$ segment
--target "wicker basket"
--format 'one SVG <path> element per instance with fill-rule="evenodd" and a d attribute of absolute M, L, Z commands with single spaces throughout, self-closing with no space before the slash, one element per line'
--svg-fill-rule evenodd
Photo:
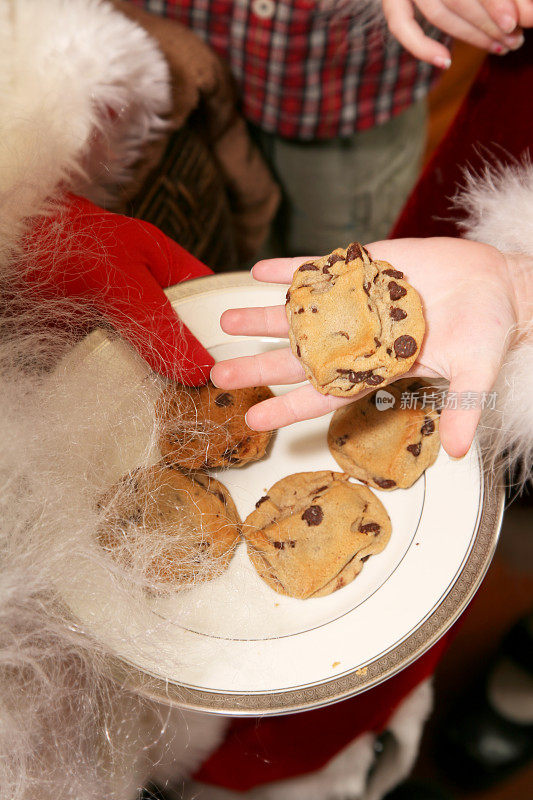
<path fill-rule="evenodd" d="M 203 137 L 199 126 L 192 121 L 171 135 L 163 157 L 155 168 L 149 173 L 140 190 L 129 206 L 128 211 L 130 215 L 152 223 L 207 265 L 218 272 L 237 269 L 237 255 L 233 226 L 225 186 L 218 166 Z"/>

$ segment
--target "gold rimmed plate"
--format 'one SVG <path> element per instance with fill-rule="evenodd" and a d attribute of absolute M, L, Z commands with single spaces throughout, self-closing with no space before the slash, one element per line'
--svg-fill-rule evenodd
<path fill-rule="evenodd" d="M 109 579 L 108 573 L 94 564 L 79 574 L 75 584 L 61 586 L 62 596 L 75 618 L 110 650 L 114 676 L 129 687 L 155 699 L 188 708 L 228 715 L 282 714 L 329 704 L 369 689 L 403 669 L 429 649 L 452 625 L 473 597 L 490 563 L 497 541 L 503 509 L 503 489 L 486 474 L 477 445 L 460 461 L 450 459 L 442 449 L 435 464 L 410 489 L 377 493 L 392 519 L 393 534 L 385 551 L 369 560 L 360 575 L 349 585 L 327 597 L 302 601 L 276 594 L 257 575 L 241 543 L 227 571 L 217 579 L 165 597 L 148 596 L 133 608 Z M 235 273 L 197 279 L 172 287 L 166 292 L 178 315 L 218 360 L 284 346 L 287 342 L 253 337 L 229 337 L 219 327 L 220 314 L 229 307 L 273 305 L 284 301 L 286 286 L 257 284 L 248 274 Z M 243 520 L 272 483 L 295 472 L 338 468 L 326 445 L 330 415 L 278 430 L 265 460 L 213 474 L 229 488 Z M 160 383 L 131 349 L 98 330 L 76 347 L 62 366 L 64 376 L 72 381 L 76 373 L 98 365 L 103 374 L 120 375 L 122 381 L 157 398 Z M 123 430 L 123 448 L 110 456 L 110 478 L 117 479 L 146 451 L 142 415 L 135 411 L 130 429 Z M 277 394 L 287 387 L 272 387 Z"/>

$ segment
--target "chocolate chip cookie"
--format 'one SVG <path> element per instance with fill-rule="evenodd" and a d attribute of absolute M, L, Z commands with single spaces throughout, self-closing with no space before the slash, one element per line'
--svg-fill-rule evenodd
<path fill-rule="evenodd" d="M 286 298 L 286 312 L 290 327 L 289 334 L 291 348 L 301 363 L 309 380 L 320 393 L 345 397 L 357 394 L 364 389 L 385 383 L 408 371 L 417 357 L 425 333 L 425 324 L 419 295 L 399 271 L 386 262 L 374 261 L 362 245 L 353 242 L 347 250 L 337 249 L 332 254 L 300 266 L 296 271 Z"/>
<path fill-rule="evenodd" d="M 336 411 L 329 426 L 328 443 L 331 453 L 341 468 L 348 474 L 374 487 L 387 490 L 410 487 L 437 458 L 440 445 L 438 411 L 431 408 L 428 401 L 429 388 L 423 382 L 412 379 L 403 379 Z"/>
<path fill-rule="evenodd" d="M 243 528 L 250 558 L 261 578 L 277 592 L 302 599 L 327 595 L 351 582 L 361 570 L 368 557 L 384 550 L 391 534 L 391 523 L 384 507 L 368 488 L 349 482 L 347 475 L 326 471 L 293 474 L 272 485 L 268 493 L 257 501 L 255 510 L 246 518 Z"/>
<path fill-rule="evenodd" d="M 156 411 L 160 427 L 159 447 L 166 462 L 189 470 L 212 469 L 241 466 L 264 457 L 272 432 L 256 432 L 248 428 L 244 416 L 251 406 L 274 396 L 268 387 L 255 387 L 226 391 L 216 388 L 211 382 L 205 386 L 196 389 L 173 384 L 168 386 L 160 397 Z"/>
<path fill-rule="evenodd" d="M 240 520 L 234 503 L 227 489 L 218 481 L 202 473 L 186 475 L 179 471 L 160 464 L 151 468 L 137 470 L 127 475 L 100 500 L 99 506 L 104 512 L 104 522 L 99 532 L 99 543 L 121 563 L 134 569 L 151 584 L 189 585 L 216 577 L 227 568 L 240 537 Z"/>

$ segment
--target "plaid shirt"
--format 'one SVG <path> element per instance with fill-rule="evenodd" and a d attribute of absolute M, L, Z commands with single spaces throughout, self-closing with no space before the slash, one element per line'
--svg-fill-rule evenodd
<path fill-rule="evenodd" d="M 321 140 L 349 136 L 356 132 L 384 123 L 426 94 L 436 74 L 435 69 L 411 56 L 379 23 L 365 24 L 365 10 L 341 13 L 345 0 L 189 0 L 131 0 L 149 11 L 174 19 L 189 27 L 228 62 L 241 91 L 242 112 L 247 119 L 263 130 L 287 138 L 303 140 Z"/>

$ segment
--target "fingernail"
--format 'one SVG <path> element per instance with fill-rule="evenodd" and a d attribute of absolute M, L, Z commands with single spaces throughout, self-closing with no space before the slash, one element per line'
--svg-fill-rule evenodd
<path fill-rule="evenodd" d="M 211 382 L 216 388 L 220 388 L 213 378 L 213 368 L 210 373 L 210 378 Z"/>
<path fill-rule="evenodd" d="M 509 52 L 508 48 L 504 47 L 502 44 L 495 42 L 489 48 L 491 53 L 498 55 L 504 55 L 508 53 Z"/>
<path fill-rule="evenodd" d="M 512 15 L 505 13 L 498 17 L 497 21 L 500 28 L 504 33 L 510 33 L 517 27 L 517 21 Z"/>
<path fill-rule="evenodd" d="M 506 37 L 504 41 L 510 50 L 517 50 L 523 45 L 525 40 L 524 36 L 521 32 L 518 36 Z"/>
<path fill-rule="evenodd" d="M 434 65 L 441 69 L 446 70 L 451 66 L 451 58 L 440 57 L 436 57 L 434 60 Z"/>

